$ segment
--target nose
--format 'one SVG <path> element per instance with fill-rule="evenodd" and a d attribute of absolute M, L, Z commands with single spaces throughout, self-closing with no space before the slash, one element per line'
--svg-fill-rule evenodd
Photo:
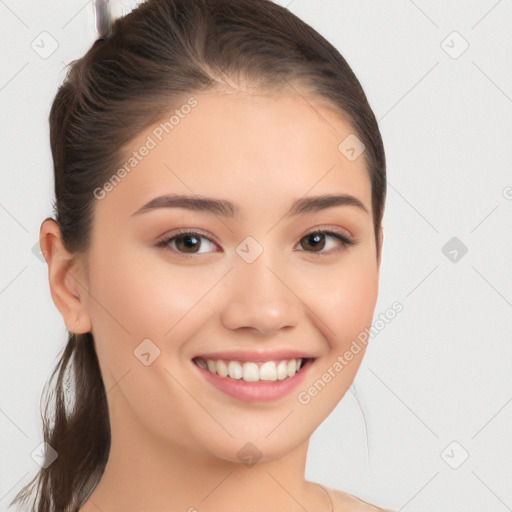
<path fill-rule="evenodd" d="M 249 264 L 243 261 L 238 261 L 234 270 L 230 272 L 226 295 L 220 317 L 222 322 L 225 327 L 233 330 L 245 328 L 257 331 L 264 336 L 284 328 L 294 327 L 298 325 L 303 310 L 301 301 L 286 278 L 286 273 L 281 269 L 271 268 L 264 252 L 255 261 Z"/>

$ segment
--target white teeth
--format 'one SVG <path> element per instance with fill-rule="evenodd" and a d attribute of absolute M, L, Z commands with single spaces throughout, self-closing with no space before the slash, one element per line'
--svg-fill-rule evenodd
<path fill-rule="evenodd" d="M 259 372 L 257 364 L 249 362 L 250 363 L 246 363 L 243 365 L 242 376 L 243 380 L 249 382 L 254 382 L 259 380 Z"/>
<path fill-rule="evenodd" d="M 275 362 L 271 361 L 264 363 L 259 370 L 260 380 L 269 381 L 276 381 L 277 379 L 277 374 Z"/>
<path fill-rule="evenodd" d="M 217 360 L 216 366 L 217 374 L 222 377 L 227 377 L 228 375 L 228 368 L 224 361 L 220 360 L 218 362 Z M 213 370 L 212 373 L 214 373 Z"/>
<path fill-rule="evenodd" d="M 299 365 L 297 365 L 297 361 L 295 359 L 291 359 L 293 360 L 288 361 L 286 368 L 287 376 L 290 377 L 294 375 L 296 375 L 295 374 L 299 368 Z"/>
<path fill-rule="evenodd" d="M 228 369 L 229 377 L 233 379 L 241 379 L 243 374 L 242 367 L 238 362 L 234 361 L 230 361 L 228 365 Z"/>
<path fill-rule="evenodd" d="M 280 361 L 277 366 L 277 376 L 278 380 L 284 380 L 287 376 L 287 361 Z"/>
<path fill-rule="evenodd" d="M 247 362 L 216 360 L 208 359 L 205 361 L 199 358 L 196 359 L 197 364 L 211 373 L 216 374 L 222 377 L 227 377 L 238 380 L 243 380 L 247 382 L 268 381 L 284 380 L 295 375 L 300 369 L 302 362 L 302 358 L 278 361 L 269 361 L 259 364 L 255 362 Z"/>

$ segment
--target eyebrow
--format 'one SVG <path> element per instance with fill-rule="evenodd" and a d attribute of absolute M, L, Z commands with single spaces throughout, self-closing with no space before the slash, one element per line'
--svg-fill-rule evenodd
<path fill-rule="evenodd" d="M 132 215 L 136 215 L 161 208 L 183 208 L 195 211 L 200 211 L 225 217 L 231 218 L 240 216 L 240 209 L 230 201 L 198 196 L 168 194 L 156 197 L 136 211 Z M 332 194 L 330 195 L 324 195 L 305 197 L 295 200 L 286 215 L 289 217 L 314 212 L 333 207 L 340 206 L 353 206 L 369 215 L 368 210 L 360 200 L 353 196 L 344 194 Z"/>

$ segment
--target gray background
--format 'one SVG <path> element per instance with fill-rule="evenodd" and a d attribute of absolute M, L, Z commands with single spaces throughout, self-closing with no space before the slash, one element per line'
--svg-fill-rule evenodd
<path fill-rule="evenodd" d="M 388 165 L 388 196 L 384 222 L 385 242 L 376 317 L 398 300 L 404 309 L 372 339 L 356 381 L 357 396 L 350 392 L 312 437 L 306 477 L 354 494 L 379 505 L 407 512 L 503 512 L 512 510 L 512 320 L 512 1 L 411 1 L 278 0 L 337 46 L 358 76 L 377 117 L 384 140 Z M 54 1 L 0 0 L 1 55 L 0 76 L 0 174 L 0 227 L 4 249 L 0 253 L 0 323 L 2 354 L 0 365 L 0 510 L 5 510 L 17 490 L 31 479 L 38 467 L 30 456 L 42 441 L 38 399 L 65 343 L 65 326 L 51 300 L 47 280 L 47 268 L 33 252 L 42 219 L 50 215 L 53 190 L 48 120 L 50 106 L 68 62 L 81 56 L 95 39 L 91 2 L 83 0 Z M 112 1 L 116 14 L 129 11 L 137 2 Z"/>

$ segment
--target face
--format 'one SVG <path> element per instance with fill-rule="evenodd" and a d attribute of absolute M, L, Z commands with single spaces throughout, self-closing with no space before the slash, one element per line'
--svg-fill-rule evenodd
<path fill-rule="evenodd" d="M 167 133 L 158 122 L 131 142 L 126 159 L 138 151 L 137 164 L 97 196 L 83 282 L 88 291 L 84 299 L 108 396 L 113 431 L 127 421 L 139 423 L 154 439 L 208 456 L 239 462 L 241 448 L 249 442 L 256 446 L 263 461 L 278 458 L 304 443 L 350 388 L 364 353 L 364 345 L 345 358 L 358 335 L 371 325 L 378 289 L 378 269 L 371 205 L 371 185 L 363 156 L 350 160 L 337 148 L 342 140 L 354 133 L 350 126 L 332 110 L 309 98 L 308 102 L 297 95 L 276 98 L 244 94 L 201 94 L 194 94 L 196 102 Z M 312 200 L 318 196 L 343 196 L 330 202 Z M 199 197 L 213 202 L 198 202 Z"/>

